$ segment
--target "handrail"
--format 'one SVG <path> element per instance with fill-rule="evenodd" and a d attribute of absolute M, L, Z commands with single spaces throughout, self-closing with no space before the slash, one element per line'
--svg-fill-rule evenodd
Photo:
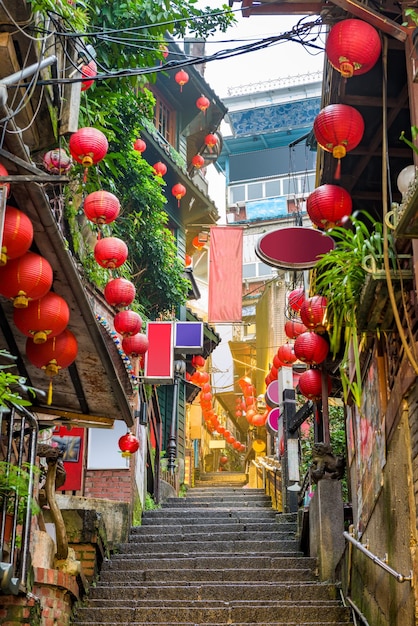
<path fill-rule="evenodd" d="M 351 534 L 345 531 L 344 530 L 343 536 L 352 544 L 376 564 L 394 577 L 398 582 L 402 583 L 407 581 L 411 581 L 411 586 L 413 586 L 413 573 L 411 569 L 409 576 L 405 576 L 401 574 L 388 565 L 386 561 L 381 559 L 375 555 L 370 551 L 359 541 Z M 387 559 L 387 554 L 384 558 Z"/>

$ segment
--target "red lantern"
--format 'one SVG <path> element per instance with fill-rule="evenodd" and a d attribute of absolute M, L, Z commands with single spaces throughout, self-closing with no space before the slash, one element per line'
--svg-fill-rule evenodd
<path fill-rule="evenodd" d="M 318 332 L 325 332 L 326 328 L 326 313 L 327 301 L 324 296 L 316 295 L 305 300 L 300 310 L 300 314 L 302 321 L 308 329 Z"/>
<path fill-rule="evenodd" d="M 376 64 L 381 52 L 381 43 L 379 35 L 375 28 L 366 22 L 356 19 L 346 19 L 334 25 L 331 29 L 327 38 L 325 49 L 330 64 L 346 78 L 366 73 Z"/>
<path fill-rule="evenodd" d="M 0 268 L 0 294 L 13 300 L 13 305 L 17 308 L 23 308 L 27 307 L 30 300 L 36 300 L 44 296 L 51 288 L 53 280 L 53 274 L 52 267 L 46 259 L 35 253 L 28 251 L 23 255 L 15 259 L 10 261 L 4 266 Z"/>
<path fill-rule="evenodd" d="M 310 194 L 307 200 L 307 211 L 312 222 L 319 228 L 327 230 L 336 226 L 341 225 L 343 218 L 350 215 L 352 211 L 352 200 L 350 194 L 343 188 L 336 185 L 326 184 L 318 187 Z"/>
<path fill-rule="evenodd" d="M 0 188 L 5 187 L 6 193 L 6 197 L 8 197 L 10 193 L 10 183 L 0 183 Z M 6 168 L 1 164 L 0 165 L 0 176 L 8 176 L 9 174 Z"/>
<path fill-rule="evenodd" d="M 288 320 L 285 324 L 285 332 L 286 336 L 290 339 L 294 339 L 307 330 L 306 326 L 300 320 L 294 319 L 296 320 Z"/>
<path fill-rule="evenodd" d="M 297 359 L 296 354 L 295 356 L 294 348 L 292 344 L 287 343 L 281 346 L 280 346 L 277 352 L 277 355 L 280 360 L 285 366 L 289 366 L 293 364 Z"/>
<path fill-rule="evenodd" d="M 160 162 L 156 162 L 153 166 L 153 170 L 155 175 L 163 177 L 167 172 L 167 167 L 163 162 L 159 161 Z"/>
<path fill-rule="evenodd" d="M 197 154 L 193 156 L 191 162 L 194 168 L 199 169 L 204 165 L 205 161 L 202 155 L 198 154 Z"/>
<path fill-rule="evenodd" d="M 217 145 L 218 141 L 217 135 L 209 133 L 211 134 L 206 135 L 204 139 L 204 142 L 206 146 L 208 146 L 210 152 L 211 152 L 213 148 Z"/>
<path fill-rule="evenodd" d="M 200 381 L 202 385 L 208 382 L 210 378 L 208 373 L 206 372 L 198 372 L 200 375 Z"/>
<path fill-rule="evenodd" d="M 89 220 L 96 224 L 108 224 L 114 221 L 118 217 L 120 210 L 120 203 L 117 197 L 113 194 L 107 191 L 100 190 L 88 194 L 85 199 L 83 205 L 83 209 L 86 216 Z"/>
<path fill-rule="evenodd" d="M 288 298 L 289 307 L 294 311 L 299 312 L 302 305 L 305 299 L 305 291 L 302 287 L 294 290 L 289 293 Z"/>
<path fill-rule="evenodd" d="M 257 414 L 253 417 L 252 421 L 252 425 L 257 427 L 261 427 L 264 426 L 268 416 L 268 414 L 264 413 L 266 414 Z"/>
<path fill-rule="evenodd" d="M 299 378 L 298 386 L 301 394 L 310 400 L 317 401 L 322 398 L 322 374 L 320 370 L 316 369 L 309 369 L 302 373 Z M 332 389 L 332 383 L 331 379 L 327 374 L 327 382 L 328 394 L 330 394 Z"/>
<path fill-rule="evenodd" d="M 146 149 L 146 142 L 141 139 L 141 138 L 137 138 L 133 144 L 133 149 L 138 152 L 142 154 Z"/>
<path fill-rule="evenodd" d="M 204 96 L 200 96 L 196 101 L 196 104 L 197 108 L 203 112 L 207 112 L 206 111 L 210 105 L 210 103 L 209 99 Z"/>
<path fill-rule="evenodd" d="M 277 370 L 279 369 L 285 365 L 279 358 L 277 354 L 273 356 L 273 368 L 274 366 Z"/>
<path fill-rule="evenodd" d="M 94 256 L 96 261 L 100 266 L 111 270 L 119 267 L 127 260 L 128 254 L 128 248 L 124 241 L 115 237 L 104 237 L 106 238 L 99 239 L 95 245 L 94 250 Z"/>
<path fill-rule="evenodd" d="M 180 70 L 175 74 L 175 78 L 176 82 L 180 85 L 180 91 L 182 91 L 182 87 L 189 81 L 189 75 L 184 70 Z"/>
<path fill-rule="evenodd" d="M 241 446 L 241 443 L 238 441 L 236 441 L 232 444 L 234 449 L 239 450 Z"/>
<path fill-rule="evenodd" d="M 186 189 L 182 184 L 178 183 L 172 187 L 172 193 L 174 197 L 178 200 L 178 206 L 180 206 L 180 199 L 184 197 L 186 193 Z"/>
<path fill-rule="evenodd" d="M 363 136 L 364 130 L 364 121 L 362 116 L 357 109 L 348 105 L 340 104 L 331 104 L 322 109 L 315 118 L 313 128 L 316 139 L 319 145 L 325 150 L 332 153 L 333 157 L 337 159 L 338 163 L 335 178 L 340 179 L 340 159 L 346 156 L 346 153 L 354 149 L 360 142 Z"/>
<path fill-rule="evenodd" d="M 199 251 L 203 249 L 205 244 L 204 243 L 204 242 L 199 241 L 199 237 L 197 236 L 196 235 L 193 239 L 192 243 L 193 247 L 194 247 Z"/>
<path fill-rule="evenodd" d="M 199 355 L 194 355 L 192 358 L 191 362 L 193 367 L 196 368 L 202 368 L 204 367 L 206 362 L 203 356 Z"/>
<path fill-rule="evenodd" d="M 251 408 L 246 411 L 246 419 L 249 424 L 252 425 L 252 421 L 256 414 L 256 411 L 253 409 Z"/>
<path fill-rule="evenodd" d="M 106 136 L 98 129 L 91 127 L 84 127 L 75 132 L 70 138 L 69 143 L 69 149 L 72 156 L 75 160 L 86 168 L 98 163 L 100 161 L 106 156 L 108 148 L 108 142 Z"/>
<path fill-rule="evenodd" d="M 224 465 L 228 463 L 228 457 L 223 455 L 223 456 L 220 457 L 219 461 L 221 465 Z"/>
<path fill-rule="evenodd" d="M 163 58 L 167 58 L 169 54 L 169 50 L 167 46 L 163 43 L 161 45 L 160 43 L 159 49 L 163 57 Z"/>
<path fill-rule="evenodd" d="M 240 446 L 239 450 L 240 452 L 244 452 L 246 448 L 246 446 L 245 445 L 241 443 Z"/>
<path fill-rule="evenodd" d="M 186 267 L 190 267 L 192 264 L 192 257 L 190 255 L 186 254 L 185 257 L 185 265 Z"/>
<path fill-rule="evenodd" d="M 81 67 L 81 73 L 83 77 L 86 77 L 86 80 L 82 80 L 81 87 L 81 91 L 85 91 L 89 89 L 94 82 L 91 78 L 97 76 L 97 66 L 94 60 L 91 60 L 88 64 Z"/>
<path fill-rule="evenodd" d="M 147 336 L 138 332 L 137 334 L 123 338 L 122 343 L 122 348 L 128 356 L 137 356 L 145 354 L 147 351 L 149 346 L 149 342 Z"/>
<path fill-rule="evenodd" d="M 43 165 L 47 171 L 53 174 L 62 174 L 67 172 L 71 169 L 72 165 L 72 160 L 65 150 L 61 148 L 56 148 L 45 153 L 43 157 Z"/>
<path fill-rule="evenodd" d="M 71 331 L 65 329 L 62 333 L 55 337 L 48 339 L 44 344 L 35 344 L 33 340 L 28 338 L 26 344 L 26 353 L 29 360 L 32 364 L 41 369 L 45 370 L 46 375 L 51 378 L 58 374 L 60 370 L 68 367 L 73 363 L 77 356 L 78 350 L 77 340 Z M 52 380 L 50 381 L 47 403 L 51 405 L 52 399 Z"/>
<path fill-rule="evenodd" d="M 236 440 L 234 436 L 233 435 L 229 435 L 229 436 L 225 438 L 226 442 L 230 444 L 236 443 L 235 442 Z"/>
<path fill-rule="evenodd" d="M 135 286 L 129 280 L 122 278 L 116 278 L 108 282 L 104 290 L 104 297 L 109 305 L 122 308 L 130 305 L 135 298 L 136 292 Z"/>
<path fill-rule="evenodd" d="M 28 251 L 32 243 L 33 237 L 33 228 L 32 223 L 28 217 L 21 211 L 14 207 L 7 205 L 4 218 L 3 237 L 1 242 L 0 259 L 0 266 L 4 266 L 8 260 L 14 259 L 20 257 Z"/>
<path fill-rule="evenodd" d="M 307 332 L 303 333 L 297 337 L 294 346 L 294 351 L 297 358 L 301 361 L 308 364 L 314 365 L 322 363 L 328 355 L 329 349 L 329 344 L 323 337 L 313 332 Z"/>
<path fill-rule="evenodd" d="M 116 331 L 123 337 L 127 337 L 139 333 L 142 329 L 142 320 L 139 314 L 134 311 L 130 310 L 125 310 L 117 313 L 114 318 L 114 327 Z"/>
<path fill-rule="evenodd" d="M 129 432 L 118 439 L 118 445 L 122 453 L 122 457 L 128 458 L 138 450 L 140 446 L 139 439 Z"/>
<path fill-rule="evenodd" d="M 53 292 L 49 292 L 40 299 L 30 302 L 26 308 L 14 309 L 13 316 L 14 322 L 17 328 L 25 335 L 32 338 L 35 344 L 42 344 L 48 339 L 56 336 L 63 332 L 68 324 L 70 316 L 70 310 L 65 300 L 61 297 Z"/>

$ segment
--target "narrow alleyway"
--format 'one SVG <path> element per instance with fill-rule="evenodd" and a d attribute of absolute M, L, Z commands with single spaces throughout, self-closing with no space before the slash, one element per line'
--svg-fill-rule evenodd
<path fill-rule="evenodd" d="M 88 604 L 78 609 L 76 624 L 80 626 L 173 624 L 214 626 L 224 624 L 240 625 L 249 624 L 284 626 L 318 626 L 351 624 L 349 610 L 341 606 L 338 593 L 333 585 L 319 583 L 315 577 L 315 561 L 302 555 L 295 540 L 296 518 L 293 514 L 279 514 L 270 507 L 270 499 L 262 490 L 228 486 L 227 477 L 218 475 L 221 483 L 199 483 L 205 485 L 190 490 L 185 498 L 171 498 L 159 509 L 145 512 L 142 527 L 133 528 L 129 543 L 120 546 L 120 552 L 103 566 L 100 582 L 91 590 Z"/>

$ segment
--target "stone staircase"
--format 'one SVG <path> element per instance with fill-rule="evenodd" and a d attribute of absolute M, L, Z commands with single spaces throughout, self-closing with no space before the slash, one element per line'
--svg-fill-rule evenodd
<path fill-rule="evenodd" d="M 142 526 L 132 529 L 129 543 L 120 545 L 120 552 L 105 563 L 97 586 L 91 589 L 87 605 L 78 608 L 74 624 L 81 626 L 122 625 L 143 626 L 147 625 L 218 626 L 225 624 L 233 626 L 303 626 L 341 626 L 351 624 L 349 609 L 342 606 L 335 586 L 318 582 L 314 575 L 315 561 L 302 555 L 295 540 L 296 520 L 294 515 L 279 514 L 270 507 L 270 499 L 262 490 L 210 486 L 191 489 L 185 498 L 169 498 L 161 509 L 145 512 Z"/>

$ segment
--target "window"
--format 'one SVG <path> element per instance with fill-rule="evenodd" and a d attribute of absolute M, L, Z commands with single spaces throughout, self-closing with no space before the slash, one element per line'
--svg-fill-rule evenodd
<path fill-rule="evenodd" d="M 156 101 L 155 106 L 154 123 L 156 128 L 168 143 L 174 147 L 176 147 L 175 139 L 175 111 L 158 93 L 154 93 Z"/>
<path fill-rule="evenodd" d="M 243 278 L 251 278 L 256 277 L 256 263 L 251 263 L 249 264 L 244 264 L 243 267 Z"/>
<path fill-rule="evenodd" d="M 263 198 L 263 185 L 261 182 L 259 183 L 248 184 L 248 200 L 251 200 Z"/>
<path fill-rule="evenodd" d="M 281 191 L 280 180 L 275 180 L 273 181 L 266 181 L 265 186 L 265 196 L 266 198 L 279 196 L 281 195 Z"/>
<path fill-rule="evenodd" d="M 239 186 L 231 187 L 230 190 L 230 204 L 234 204 L 241 201 L 245 201 L 245 188 L 244 184 Z"/>

